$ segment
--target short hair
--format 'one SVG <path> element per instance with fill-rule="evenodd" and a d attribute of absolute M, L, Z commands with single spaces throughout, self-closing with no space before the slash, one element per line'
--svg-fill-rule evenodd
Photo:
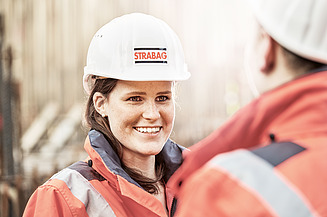
<path fill-rule="evenodd" d="M 296 54 L 290 51 L 286 48 L 282 46 L 281 45 L 282 50 L 282 54 L 283 54 L 285 58 L 287 63 L 286 63 L 288 67 L 294 71 L 299 71 L 303 72 L 304 71 L 306 73 L 318 68 L 319 68 L 325 65 L 324 64 L 307 59 Z"/>

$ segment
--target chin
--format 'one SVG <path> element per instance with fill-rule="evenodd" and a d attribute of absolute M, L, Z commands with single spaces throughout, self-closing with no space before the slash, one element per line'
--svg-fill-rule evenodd
<path fill-rule="evenodd" d="M 151 149 L 152 150 L 147 149 L 149 150 L 144 150 L 140 152 L 143 153 L 145 155 L 156 155 L 160 153 L 163 148 L 163 146 L 160 147 Z"/>
<path fill-rule="evenodd" d="M 137 151 L 138 152 L 144 155 L 156 155 L 160 153 L 163 148 L 165 143 L 168 140 L 161 140 L 160 138 L 160 141 L 139 141 L 136 143 L 133 144 L 137 144 L 135 147 Z"/>
<path fill-rule="evenodd" d="M 141 153 L 144 153 L 146 155 L 156 155 L 160 153 L 162 149 L 161 147 L 160 149 L 146 150 L 145 150 Z"/>

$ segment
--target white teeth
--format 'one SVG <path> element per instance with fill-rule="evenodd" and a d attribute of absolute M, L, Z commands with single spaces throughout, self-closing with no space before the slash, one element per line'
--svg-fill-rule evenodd
<path fill-rule="evenodd" d="M 148 128 L 140 127 L 136 127 L 135 129 L 140 132 L 143 133 L 156 133 L 160 131 L 160 127 Z"/>

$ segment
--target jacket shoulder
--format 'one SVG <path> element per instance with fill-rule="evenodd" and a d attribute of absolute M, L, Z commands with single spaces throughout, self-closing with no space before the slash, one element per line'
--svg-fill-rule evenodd
<path fill-rule="evenodd" d="M 33 193 L 26 206 L 23 216 L 48 216 L 52 217 L 59 216 L 87 216 L 84 204 L 80 202 L 77 198 L 73 196 L 68 187 L 65 183 L 60 180 L 54 179 L 55 180 L 50 180 L 43 185 L 37 188 L 37 190 Z"/>
<path fill-rule="evenodd" d="M 43 185 L 36 190 L 29 201 L 25 211 L 24 216 L 93 216 L 102 215 L 106 212 L 108 216 L 115 216 L 113 211 L 110 206 L 100 193 L 94 188 L 90 181 L 95 179 L 100 180 L 106 180 L 92 168 L 88 166 L 85 162 L 77 162 L 54 175 Z"/>
<path fill-rule="evenodd" d="M 244 213 L 250 210 L 254 216 L 271 216 L 272 213 L 276 213 L 280 216 L 300 216 L 301 214 L 310 215 L 310 206 L 302 196 L 287 179 L 273 168 L 278 165 L 298 154 L 306 149 L 292 142 L 284 142 L 282 143 L 273 143 L 268 146 L 256 149 L 251 151 L 243 149 L 217 155 L 195 173 L 183 182 L 181 192 L 181 200 L 184 199 L 184 204 L 181 209 L 183 213 L 188 213 L 185 207 L 194 207 L 199 212 L 208 212 L 210 206 L 225 207 L 216 211 L 218 214 L 225 215 L 231 212 L 236 212 Z M 239 207 L 234 209 L 235 204 L 239 204 L 244 200 L 248 201 L 246 207 Z M 288 201 L 292 201 L 291 206 L 286 206 L 291 203 Z M 202 186 L 198 188 L 194 188 L 194 186 Z M 200 207 L 195 207 L 200 203 Z M 231 188 L 233 193 L 231 195 Z"/>

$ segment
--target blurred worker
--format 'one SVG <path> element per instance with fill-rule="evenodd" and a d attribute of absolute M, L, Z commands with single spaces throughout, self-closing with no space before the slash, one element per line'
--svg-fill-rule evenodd
<path fill-rule="evenodd" d="M 186 153 L 185 160 L 180 168 L 169 181 L 168 187 L 178 190 L 178 201 L 176 215 L 180 217 L 219 216 L 262 216 L 266 217 L 271 216 L 304 217 L 309 216 L 327 216 L 327 65 L 327 1 L 323 0 L 260 0 L 254 0 L 250 2 L 259 24 L 255 34 L 256 38 L 248 58 L 252 62 L 248 62 L 258 91 L 263 94 L 241 110 L 225 124 L 211 135 L 191 148 L 191 152 Z"/>
<path fill-rule="evenodd" d="M 181 45 L 177 36 L 167 24 L 160 20 L 149 15 L 138 13 L 133 13 L 115 19 L 101 28 L 94 36 L 89 47 L 86 66 L 84 70 L 84 87 L 89 96 L 85 115 L 86 121 L 90 129 L 84 146 L 89 156 L 85 161 L 78 162 L 56 174 L 36 190 L 30 199 L 25 210 L 24 216 L 141 216 L 166 216 L 174 211 L 175 202 L 170 190 L 166 188 L 165 184 L 173 173 L 181 164 L 183 148 L 169 139 L 173 127 L 175 113 L 174 90 L 175 81 L 188 79 L 190 75 L 187 70 Z"/>

